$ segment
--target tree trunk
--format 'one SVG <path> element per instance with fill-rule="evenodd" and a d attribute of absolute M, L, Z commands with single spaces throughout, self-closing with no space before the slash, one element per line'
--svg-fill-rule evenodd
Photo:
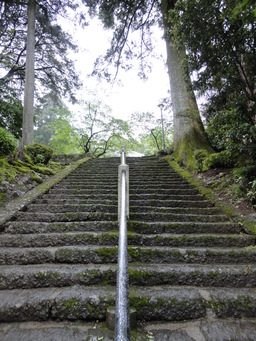
<path fill-rule="evenodd" d="M 34 140 L 34 134 L 33 130 L 34 126 L 34 114 L 33 110 L 34 100 L 34 62 L 35 40 L 35 20 L 36 0 L 29 0 L 28 5 L 28 20 L 27 37 L 26 60 L 25 81 L 24 100 L 23 117 L 22 140 L 22 146 L 33 144 Z"/>
<path fill-rule="evenodd" d="M 214 152 L 207 138 L 200 116 L 198 108 L 194 94 L 192 90 L 189 90 L 189 80 L 186 79 L 185 72 L 181 66 L 185 56 L 185 47 L 183 51 L 181 51 L 173 44 L 168 33 L 170 30 L 171 25 L 168 21 L 168 14 L 170 9 L 174 9 L 175 1 L 166 0 L 162 0 L 161 4 L 167 49 L 167 61 L 170 83 L 171 96 L 173 108 L 174 134 L 174 156 L 176 161 L 190 168 L 195 168 L 195 163 L 194 154 L 195 150 L 204 150 L 208 153 Z"/>

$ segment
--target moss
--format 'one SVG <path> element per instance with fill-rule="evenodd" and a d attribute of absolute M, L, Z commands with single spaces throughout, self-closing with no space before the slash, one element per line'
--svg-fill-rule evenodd
<path fill-rule="evenodd" d="M 215 279 L 216 278 L 218 274 L 216 272 L 212 271 L 210 271 L 209 276 L 213 279 Z"/>
<path fill-rule="evenodd" d="M 18 172 L 16 168 L 11 165 L 7 162 L 6 157 L 0 157 L 0 181 L 13 181 L 18 174 Z"/>
<path fill-rule="evenodd" d="M 71 309 L 73 310 L 76 306 L 78 303 L 79 302 L 75 299 L 69 299 L 69 300 L 61 302 L 60 305 L 65 307 L 65 309 Z"/>
<path fill-rule="evenodd" d="M 256 235 L 256 222 L 251 222 L 247 220 L 243 219 L 239 219 L 240 224 L 242 224 L 248 232 L 252 233 L 255 237 Z"/>
<path fill-rule="evenodd" d="M 112 259 L 112 258 L 117 256 L 117 251 L 118 253 L 117 247 L 113 247 L 111 248 L 101 248 L 97 250 L 96 251 L 97 255 L 103 258 L 105 259 L 103 260 L 107 260 Z"/>
<path fill-rule="evenodd" d="M 60 276 L 59 277 L 59 273 L 50 271 L 41 271 L 43 272 L 38 272 L 37 277 L 40 279 L 51 279 L 58 280 Z"/>
<path fill-rule="evenodd" d="M 187 110 L 175 115 L 180 116 L 184 116 L 188 117 L 188 125 L 192 121 L 197 121 L 195 124 L 193 123 L 189 133 L 183 134 L 182 139 L 178 140 L 174 145 L 174 152 L 172 155 L 176 162 L 183 165 L 187 168 L 193 170 L 198 170 L 198 163 L 196 159 L 194 154 L 196 150 L 200 150 L 205 152 L 205 157 L 215 152 L 210 145 L 206 136 L 203 131 L 203 128 L 200 122 L 198 122 L 198 110 Z"/>
<path fill-rule="evenodd" d="M 0 202 L 4 202 L 6 199 L 6 194 L 4 193 L 0 193 Z"/>

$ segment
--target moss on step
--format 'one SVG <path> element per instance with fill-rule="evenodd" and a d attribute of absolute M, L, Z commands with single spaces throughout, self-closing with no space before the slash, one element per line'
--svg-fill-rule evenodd
<path fill-rule="evenodd" d="M 60 306 L 62 306 L 66 309 L 69 309 L 73 310 L 76 306 L 78 304 L 78 300 L 76 299 L 71 299 L 64 301 L 60 303 Z"/>

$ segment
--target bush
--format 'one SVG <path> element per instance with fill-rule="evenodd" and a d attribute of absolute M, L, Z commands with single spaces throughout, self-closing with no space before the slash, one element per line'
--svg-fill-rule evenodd
<path fill-rule="evenodd" d="M 17 143 L 15 139 L 8 131 L 1 127 L 0 128 L 0 155 L 7 155 L 5 156 L 12 154 L 16 149 L 16 145 Z"/>
<path fill-rule="evenodd" d="M 51 158 L 53 154 L 53 149 L 45 145 L 37 143 L 32 144 L 34 145 L 29 145 L 24 148 L 25 153 L 28 154 L 34 164 L 39 164 L 39 163 L 43 164 L 47 164 L 48 162 Z"/>
<path fill-rule="evenodd" d="M 194 157 L 196 161 L 196 164 L 197 172 L 202 172 L 203 170 L 204 160 L 206 159 L 207 155 L 206 151 L 204 150 L 196 150 L 194 153 Z"/>
<path fill-rule="evenodd" d="M 205 166 L 208 168 L 230 168 L 234 167 L 237 161 L 234 156 L 232 156 L 231 152 L 228 150 L 224 150 L 224 151 L 217 153 L 212 154 L 207 157 L 204 162 L 204 166 Z"/>

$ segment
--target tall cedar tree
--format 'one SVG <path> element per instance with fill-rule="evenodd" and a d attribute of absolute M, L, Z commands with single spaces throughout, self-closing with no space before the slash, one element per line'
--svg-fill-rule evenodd
<path fill-rule="evenodd" d="M 62 95 L 69 96 L 71 101 L 75 101 L 74 91 L 80 86 L 79 78 L 75 71 L 74 63 L 69 58 L 67 53 L 71 50 L 76 51 L 77 47 L 72 42 L 71 36 L 63 30 L 57 21 L 61 17 L 68 19 L 71 12 L 73 19 L 76 14 L 75 21 L 85 24 L 85 17 L 83 13 L 83 8 L 79 8 L 79 14 L 76 13 L 79 1 L 59 0 L 52 2 L 37 0 L 36 5 L 35 28 L 35 51 L 34 55 L 35 95 L 38 97 L 47 92 L 52 91 L 58 95 Z M 28 5 L 28 1 L 16 0 L 6 0 L 0 2 L 1 21 L 0 22 L 0 90 L 0 120 L 7 129 L 13 129 L 9 125 L 9 116 L 12 115 L 10 103 L 19 101 L 24 90 L 25 74 L 27 51 L 27 43 L 25 38 L 27 33 L 28 19 L 27 13 Z M 8 112 L 1 108 L 8 108 Z M 16 132 L 19 127 L 15 127 Z"/>

